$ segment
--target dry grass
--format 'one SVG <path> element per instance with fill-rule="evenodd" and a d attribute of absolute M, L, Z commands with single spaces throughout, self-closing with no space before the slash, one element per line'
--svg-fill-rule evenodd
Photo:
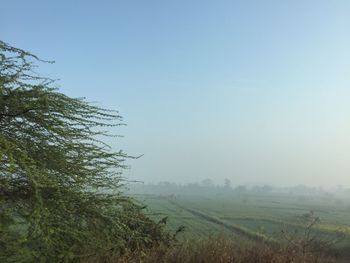
<path fill-rule="evenodd" d="M 322 254 L 309 252 L 303 253 L 300 251 L 289 249 L 273 247 L 262 244 L 237 244 L 236 242 L 220 237 L 218 238 L 212 238 L 205 240 L 192 242 L 188 241 L 181 244 L 170 247 L 159 247 L 144 251 L 127 255 L 124 257 L 115 261 L 115 263 L 201 263 L 315 263 L 336 262 L 329 258 L 325 258 Z"/>

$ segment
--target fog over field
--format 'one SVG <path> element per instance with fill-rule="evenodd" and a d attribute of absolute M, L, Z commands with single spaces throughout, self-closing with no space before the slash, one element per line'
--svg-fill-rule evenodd
<path fill-rule="evenodd" d="M 80 1 L 34 2 L 14 0 L 2 3 L 3 15 L 0 27 L 2 38 L 15 45 L 22 46 L 46 59 L 54 59 L 56 64 L 42 66 L 42 72 L 60 80 L 61 91 L 71 96 L 82 97 L 120 111 L 127 126 L 116 130 L 125 138 L 110 141 L 115 150 L 122 149 L 134 156 L 144 154 L 142 158 L 129 162 L 131 169 L 125 172 L 128 179 L 149 182 L 170 181 L 180 183 L 187 183 L 209 178 L 218 183 L 227 177 L 236 184 L 266 184 L 284 186 L 302 184 L 320 186 L 350 185 L 349 167 L 350 151 L 350 85 L 349 70 L 350 66 L 349 1 L 252 1 L 114 1 L 92 2 Z"/>

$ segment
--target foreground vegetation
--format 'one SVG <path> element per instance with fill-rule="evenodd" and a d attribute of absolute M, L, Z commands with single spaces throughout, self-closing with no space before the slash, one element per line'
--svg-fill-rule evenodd
<path fill-rule="evenodd" d="M 246 243 L 244 244 L 230 240 L 226 237 L 213 237 L 201 240 L 192 240 L 176 245 L 169 247 L 158 247 L 127 255 L 121 259 L 115 261 L 118 263 L 137 263 L 141 262 L 146 263 L 152 263 L 156 262 L 163 263 L 211 263 L 215 262 L 222 263 L 291 263 L 295 262 L 302 263 L 326 263 L 336 262 L 335 259 L 326 256 L 322 253 L 310 252 L 303 252 L 294 248 L 282 247 L 276 246 L 272 247 L 264 244 L 252 244 Z"/>
<path fill-rule="evenodd" d="M 114 136 L 102 130 L 109 130 L 121 124 L 121 117 L 116 112 L 94 106 L 82 99 L 70 98 L 52 87 L 53 80 L 42 77 L 33 72 L 36 62 L 40 61 L 36 56 L 0 41 L 0 262 L 78 262 L 87 258 L 106 259 L 131 251 L 170 242 L 172 236 L 163 231 L 163 225 L 155 222 L 144 214 L 140 205 L 136 204 L 132 198 L 123 195 L 121 188 L 123 181 L 120 173 L 124 167 L 123 161 L 127 158 L 131 158 L 121 151 L 114 151 L 101 140 L 105 136 Z"/>

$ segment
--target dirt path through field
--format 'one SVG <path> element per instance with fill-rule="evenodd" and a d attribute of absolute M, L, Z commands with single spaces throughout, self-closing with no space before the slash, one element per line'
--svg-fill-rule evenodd
<path fill-rule="evenodd" d="M 240 226 L 235 225 L 226 223 L 217 218 L 211 216 L 207 214 L 200 212 L 200 211 L 189 208 L 183 206 L 173 200 L 169 199 L 167 199 L 169 203 L 181 209 L 186 211 L 203 220 L 216 224 L 225 228 L 229 230 L 235 234 L 237 234 L 241 236 L 255 241 L 272 243 L 275 242 L 272 238 L 268 238 L 264 236 L 250 231 Z"/>

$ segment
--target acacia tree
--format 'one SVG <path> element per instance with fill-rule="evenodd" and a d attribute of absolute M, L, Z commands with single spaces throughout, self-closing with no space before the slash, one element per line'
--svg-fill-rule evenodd
<path fill-rule="evenodd" d="M 131 199 L 123 195 L 120 189 L 122 182 L 121 171 L 124 167 L 123 161 L 128 157 L 123 151 L 115 152 L 100 139 L 104 136 L 112 136 L 107 132 L 100 129 L 121 125 L 121 118 L 117 112 L 104 109 L 87 103 L 84 99 L 70 98 L 52 87 L 52 80 L 39 76 L 33 72 L 35 62 L 40 61 L 36 56 L 0 41 L 0 262 L 34 262 L 77 261 L 88 258 L 107 257 L 121 254 L 124 250 L 141 248 L 170 240 L 170 236 L 164 232 L 161 225 L 156 224 L 142 213 L 142 208 Z"/>

